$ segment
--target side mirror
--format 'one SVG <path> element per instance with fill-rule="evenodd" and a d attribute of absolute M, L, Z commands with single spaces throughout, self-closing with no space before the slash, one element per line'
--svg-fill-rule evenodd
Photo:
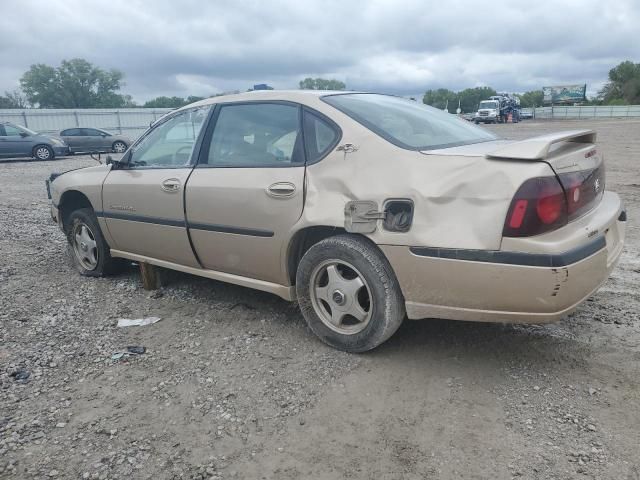
<path fill-rule="evenodd" d="M 23 138 L 27 137 L 30 135 L 26 132 L 20 132 L 20 136 Z"/>
<path fill-rule="evenodd" d="M 120 161 L 116 160 L 110 155 L 109 154 L 106 158 L 105 163 L 107 165 L 112 165 L 112 170 L 120 169 L 124 168 L 125 164 Z"/>

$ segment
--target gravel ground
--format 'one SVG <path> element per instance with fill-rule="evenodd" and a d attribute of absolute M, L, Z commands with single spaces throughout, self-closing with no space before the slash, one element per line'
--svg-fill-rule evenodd
<path fill-rule="evenodd" d="M 608 164 L 607 187 L 622 194 L 630 218 L 626 248 L 620 264 L 604 287 L 567 320 L 543 327 L 439 321 L 406 322 L 390 341 L 367 355 L 350 355 L 327 348 L 309 333 L 296 307 L 271 295 L 171 272 L 163 289 L 152 293 L 143 290 L 136 269 L 105 279 L 80 278 L 71 267 L 64 237 L 50 221 L 43 181 L 51 172 L 92 164 L 87 156 L 47 162 L 0 163 L 0 478 L 196 479 L 221 478 L 510 479 L 640 479 L 640 284 L 639 229 L 633 223 L 640 215 L 640 121 L 532 122 L 487 127 L 508 138 L 522 138 L 559 129 L 595 127 Z M 117 318 L 162 317 L 159 323 L 143 327 L 117 328 Z M 145 346 L 145 354 L 111 358 L 128 346 Z"/>

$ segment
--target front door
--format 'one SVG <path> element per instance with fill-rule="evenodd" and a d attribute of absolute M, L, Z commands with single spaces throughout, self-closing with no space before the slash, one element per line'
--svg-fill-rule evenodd
<path fill-rule="evenodd" d="M 305 164 L 300 123 L 300 107 L 292 104 L 260 102 L 220 105 L 216 114 L 215 125 L 210 126 L 203 140 L 199 163 L 188 181 L 186 192 L 186 209 L 188 226 L 195 250 L 205 268 L 281 284 L 287 284 L 286 273 L 282 267 L 282 258 L 293 227 L 300 217 L 303 209 Z"/>
<path fill-rule="evenodd" d="M 193 267 L 199 267 L 190 244 L 186 229 L 184 211 L 184 189 L 192 169 L 192 153 L 210 107 L 206 106 L 178 112 L 157 125 L 137 142 L 130 150 L 125 168 L 118 168 L 109 173 L 103 185 L 103 213 L 108 230 L 115 242 L 112 248 L 126 252 Z"/>
<path fill-rule="evenodd" d="M 8 124 L 0 125 L 0 154 L 7 156 L 30 156 L 34 145 L 33 141 L 27 133 L 12 125 Z"/>

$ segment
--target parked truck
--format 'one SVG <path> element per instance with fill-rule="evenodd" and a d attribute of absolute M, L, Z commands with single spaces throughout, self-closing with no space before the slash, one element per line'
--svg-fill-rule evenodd
<path fill-rule="evenodd" d="M 480 102 L 478 110 L 474 118 L 474 123 L 506 123 L 510 115 L 514 123 L 518 122 L 520 118 L 520 102 L 519 97 L 505 93 L 494 96 L 491 96 L 488 100 L 484 100 Z"/>

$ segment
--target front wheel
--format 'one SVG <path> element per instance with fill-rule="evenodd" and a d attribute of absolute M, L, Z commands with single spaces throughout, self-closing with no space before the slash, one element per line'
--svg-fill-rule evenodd
<path fill-rule="evenodd" d="M 120 141 L 116 141 L 112 146 L 112 148 L 113 152 L 118 153 L 123 153 L 127 150 L 127 146 L 124 142 Z"/>
<path fill-rule="evenodd" d="M 115 259 L 111 257 L 109 248 L 102 234 L 93 210 L 89 208 L 82 208 L 71 213 L 68 224 L 67 237 L 72 253 L 73 264 L 82 276 L 100 277 L 118 271 L 122 263 L 119 259 Z"/>
<path fill-rule="evenodd" d="M 302 313 L 309 327 L 322 341 L 335 348 L 350 352 L 362 352 L 370 350 L 384 342 L 398 329 L 405 317 L 404 300 L 397 280 L 389 263 L 376 246 L 367 239 L 353 235 L 339 235 L 321 241 L 310 248 L 301 259 L 296 276 L 296 293 Z"/>
<path fill-rule="evenodd" d="M 54 153 L 51 147 L 47 145 L 37 145 L 33 151 L 33 155 L 36 159 L 45 161 L 48 160 L 52 160 L 54 157 Z"/>

